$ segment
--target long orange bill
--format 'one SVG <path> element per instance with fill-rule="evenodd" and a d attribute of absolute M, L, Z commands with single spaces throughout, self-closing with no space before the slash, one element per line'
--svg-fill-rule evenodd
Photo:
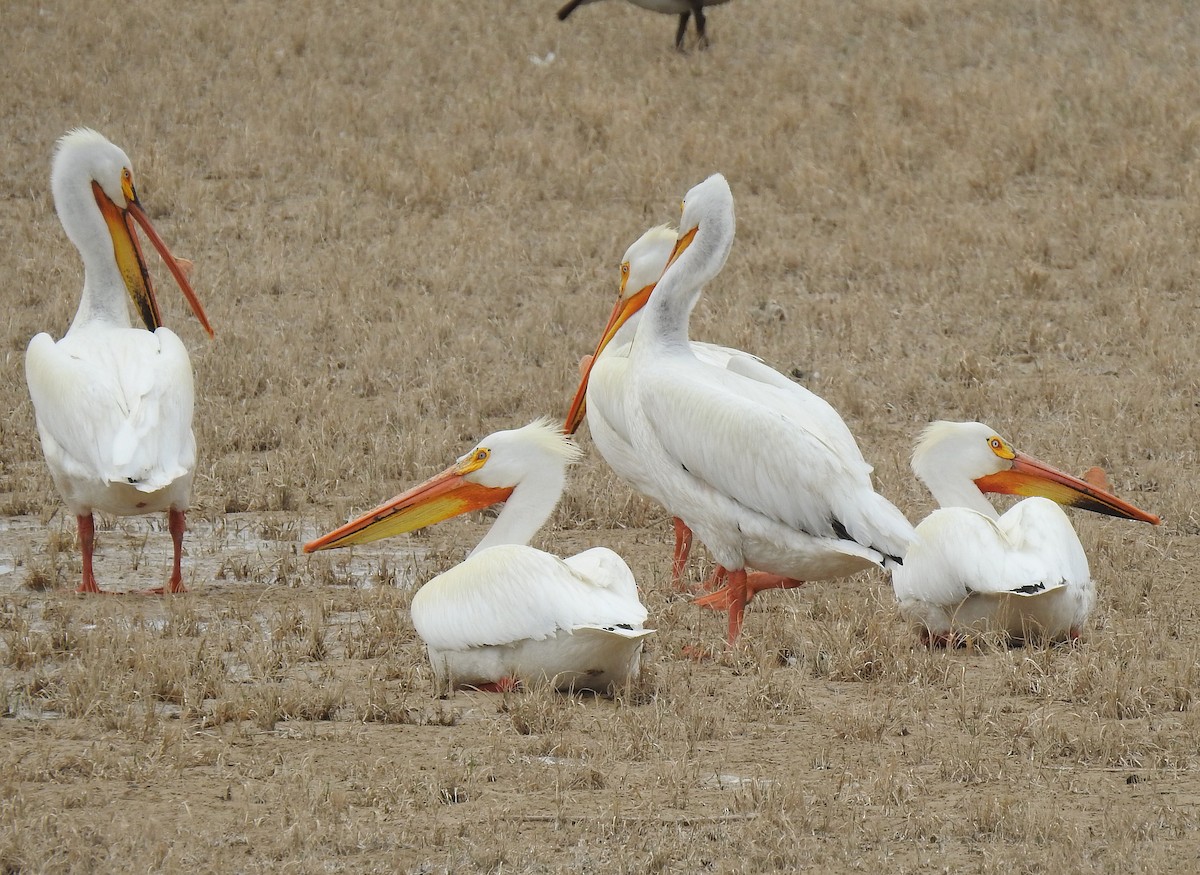
<path fill-rule="evenodd" d="M 467 481 L 460 471 L 461 464 L 457 463 L 441 473 L 327 534 L 304 545 L 305 554 L 325 549 L 368 543 L 394 535 L 413 531 L 468 512 L 481 509 L 507 500 L 514 489 L 489 487 Z"/>
<path fill-rule="evenodd" d="M 650 285 L 628 298 L 618 297 L 603 334 L 594 353 L 582 369 L 581 377 L 563 428 L 565 434 L 572 435 L 576 432 L 584 417 L 586 410 L 586 391 L 591 371 L 601 352 L 624 323 L 646 303 L 654 286 Z"/>
<path fill-rule="evenodd" d="M 582 370 L 580 381 L 564 424 L 564 434 L 574 435 L 586 414 L 586 392 L 591 370 L 601 353 L 625 322 L 643 307 L 647 302 L 657 283 L 645 287 L 629 297 L 619 296 L 600 340 L 593 354 Z M 693 228 L 679 239 L 663 271 L 664 275 L 667 270 L 691 244 L 695 237 L 697 229 Z"/>
<path fill-rule="evenodd" d="M 1106 515 L 1141 521 L 1156 525 L 1161 523 L 1160 517 L 1140 509 L 1105 490 L 1026 455 L 1017 452 L 1012 461 L 1012 467 L 1008 470 L 977 479 L 975 483 L 984 492 L 1016 495 L 1045 497 L 1058 503 Z"/>
<path fill-rule="evenodd" d="M 164 324 L 133 220 L 140 225 L 167 265 L 205 331 L 212 337 L 214 332 L 198 299 L 179 261 L 170 252 L 165 243 L 155 230 L 135 197 L 129 199 L 125 207 L 120 207 L 109 198 L 94 180 L 92 186 L 95 199 L 108 226 L 112 240 L 115 258 L 132 300 L 147 328 L 152 331 Z"/>
<path fill-rule="evenodd" d="M 136 220 L 159 253 L 179 286 L 193 312 L 208 335 L 214 337 L 215 333 L 208 320 L 204 310 L 188 278 L 179 261 L 173 256 L 164 242 L 137 201 L 133 201 L 127 205 L 126 211 Z M 131 235 L 137 245 L 137 239 L 131 228 Z"/>

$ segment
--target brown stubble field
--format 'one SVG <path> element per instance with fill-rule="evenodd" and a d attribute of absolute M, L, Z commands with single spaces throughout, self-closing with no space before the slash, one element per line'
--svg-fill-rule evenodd
<path fill-rule="evenodd" d="M 51 0 L 5 6 L 0 91 L 0 271 L 6 295 L 0 435 L 0 871 L 481 872 L 719 871 L 1192 872 L 1200 865 L 1200 595 L 1200 526 L 1195 509 L 1200 183 L 1200 13 L 1192 3 L 1107 0 L 737 0 L 711 11 L 708 52 L 674 53 L 674 21 L 616 2 L 586 7 L 559 24 L 556 0 L 478 3 L 97 4 Z M 1159 528 L 1075 514 L 1100 598 L 1080 646 L 926 652 L 897 618 L 888 581 L 878 574 L 763 595 L 750 609 L 742 648 L 708 663 L 682 658 L 685 644 L 719 644 L 725 623 L 669 593 L 669 530 L 664 512 L 631 494 L 590 450 L 539 545 L 559 553 L 608 544 L 631 562 L 657 629 L 642 682 L 614 698 L 464 693 L 439 701 L 406 611 L 410 588 L 465 556 L 487 519 L 458 520 L 405 540 L 305 558 L 298 544 L 440 468 L 486 433 L 565 411 L 581 354 L 591 351 L 613 299 L 620 253 L 648 225 L 675 219 L 683 192 L 715 170 L 729 177 L 739 212 L 730 262 L 693 315 L 693 336 L 751 350 L 833 402 L 856 434 L 884 492 L 916 521 L 932 503 L 906 469 L 910 444 L 930 418 L 981 418 L 1030 453 L 1074 471 L 1102 464 L 1118 493 L 1165 518 Z M 193 351 L 200 455 L 181 598 L 78 598 L 75 533 L 44 468 L 23 376 L 24 347 L 38 330 L 66 331 L 83 272 L 54 215 L 47 182 L 53 140 L 80 123 L 98 128 L 132 155 L 141 198 L 175 253 L 195 259 L 194 281 L 218 333 L 209 343 L 155 263 L 166 316 Z M 116 590 L 162 583 L 169 568 L 165 519 L 106 520 L 98 529 L 98 581 Z"/>

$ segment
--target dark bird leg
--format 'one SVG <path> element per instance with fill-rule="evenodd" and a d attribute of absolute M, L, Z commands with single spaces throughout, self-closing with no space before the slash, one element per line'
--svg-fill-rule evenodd
<path fill-rule="evenodd" d="M 706 17 L 704 14 L 701 0 L 692 0 L 691 4 L 695 19 L 696 28 L 698 35 L 697 47 L 700 49 L 706 49 L 710 45 L 706 33 Z"/>
<path fill-rule="evenodd" d="M 560 21 L 566 19 L 577 7 L 583 3 L 583 0 L 571 0 L 558 10 L 557 17 Z"/>
<path fill-rule="evenodd" d="M 675 41 L 675 46 L 678 51 L 685 51 L 685 40 L 688 22 L 691 14 L 689 11 L 681 13 Z M 699 8 L 697 3 L 696 8 Z"/>

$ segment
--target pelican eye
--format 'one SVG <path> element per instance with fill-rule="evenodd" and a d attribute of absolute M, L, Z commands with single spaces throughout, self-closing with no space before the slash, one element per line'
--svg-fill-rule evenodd
<path fill-rule="evenodd" d="M 468 455 L 462 457 L 456 469 L 460 475 L 466 475 L 478 470 L 487 462 L 490 456 L 490 449 L 479 447 Z"/>
<path fill-rule="evenodd" d="M 992 436 L 988 442 L 990 447 L 994 454 L 1003 459 L 1010 460 L 1015 457 L 1015 452 L 1010 445 L 1000 437 L 996 436 Z"/>
<path fill-rule="evenodd" d="M 128 167 L 122 168 L 121 179 L 121 184 L 122 192 L 127 200 L 132 202 L 137 200 L 133 185 L 132 172 Z"/>

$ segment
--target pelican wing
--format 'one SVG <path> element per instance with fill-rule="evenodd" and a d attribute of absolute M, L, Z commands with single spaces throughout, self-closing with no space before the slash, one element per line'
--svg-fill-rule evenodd
<path fill-rule="evenodd" d="M 824 401 L 795 384 L 787 390 L 701 363 L 687 362 L 685 374 L 675 362 L 640 375 L 643 389 L 637 393 L 654 440 L 691 475 L 749 509 L 816 536 L 850 538 L 892 556 L 903 556 L 913 530 L 897 509 L 873 491 L 868 466 L 841 419 Z M 831 427 L 830 413 L 841 428 Z"/>
<path fill-rule="evenodd" d="M 613 626 L 640 627 L 648 614 L 640 602 L 632 573 L 622 559 L 607 548 L 592 549 L 566 560 L 528 546 L 498 545 L 476 554 L 428 583 L 414 596 L 411 609 L 414 626 L 425 644 L 439 650 L 461 650 L 471 647 L 505 645 L 528 639 L 539 640 L 584 626 Z"/>
<path fill-rule="evenodd" d="M 795 383 L 765 363 L 757 356 L 745 351 L 694 340 L 689 342 L 693 353 L 699 359 L 747 378 L 788 391 L 797 387 Z"/>
<path fill-rule="evenodd" d="M 1047 499 L 1029 498 L 1017 504 L 997 522 L 975 511 L 962 508 L 945 508 L 933 511 L 916 529 L 917 536 L 901 568 L 893 570 L 893 587 L 900 602 L 915 600 L 946 606 L 957 604 L 974 593 L 1032 596 L 1069 584 L 1084 582 L 1090 577 L 1085 554 L 1066 516 L 1058 506 Z"/>
<path fill-rule="evenodd" d="M 127 483 L 147 493 L 161 489 L 191 470 L 195 461 L 195 445 L 191 427 L 194 398 L 191 365 L 185 348 L 174 332 L 161 328 L 153 333 L 130 329 L 79 332 L 56 343 L 46 334 L 39 334 L 29 343 L 25 370 L 39 430 L 49 462 L 65 477 Z"/>

